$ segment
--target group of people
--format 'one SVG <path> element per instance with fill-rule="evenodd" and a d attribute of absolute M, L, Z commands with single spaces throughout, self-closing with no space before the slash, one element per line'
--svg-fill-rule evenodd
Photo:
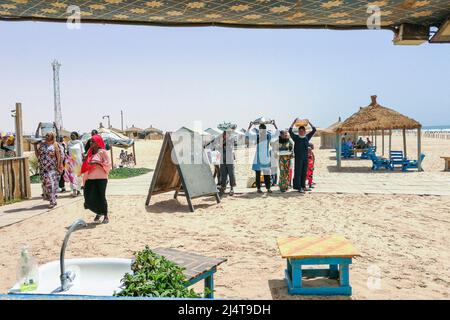
<path fill-rule="evenodd" d="M 57 139 L 55 132 L 48 132 L 45 136 L 44 140 L 37 145 L 35 149 L 35 153 L 38 160 L 39 170 L 44 200 L 50 201 L 49 208 L 54 208 L 57 204 L 57 192 L 66 190 L 64 187 L 66 182 L 70 183 L 72 192 L 72 196 L 76 197 L 81 194 L 81 189 L 84 189 L 85 208 L 93 211 L 96 215 L 94 221 L 99 222 L 102 216 L 104 217 L 102 223 L 109 223 L 108 212 L 108 207 L 106 197 L 106 190 L 108 175 L 111 168 L 111 161 L 108 153 L 105 149 L 105 143 L 97 131 L 93 130 L 91 136 L 85 146 L 76 131 L 71 133 L 70 141 L 66 144 L 62 138 Z"/>
<path fill-rule="evenodd" d="M 348 138 L 344 137 L 342 139 L 342 147 L 346 147 L 352 149 L 362 149 L 360 150 L 366 149 L 372 146 L 373 146 L 373 144 L 369 137 L 366 138 L 366 141 L 364 141 L 362 137 L 359 137 L 359 138 L 355 143 L 351 137 Z"/>
<path fill-rule="evenodd" d="M 258 128 L 254 128 L 256 143 L 256 150 L 252 166 L 252 169 L 255 173 L 257 193 L 262 193 L 261 184 L 263 178 L 265 187 L 268 193 L 272 193 L 272 186 L 278 184 L 280 191 L 285 193 L 291 187 L 301 193 L 309 191 L 314 184 L 313 180 L 314 164 L 315 160 L 313 150 L 313 145 L 309 142 L 316 132 L 316 128 L 310 123 L 312 131 L 307 134 L 304 126 L 298 127 L 298 134 L 294 133 L 293 128 L 298 119 L 295 119 L 289 129 L 279 131 L 275 121 L 270 122 L 276 129 L 275 133 L 271 133 L 267 128 L 267 124 L 263 123 L 259 124 Z M 219 193 L 224 195 L 228 182 L 230 185 L 230 195 L 234 195 L 234 187 L 236 186 L 235 165 L 236 156 L 234 151 L 235 141 L 235 136 L 233 133 L 233 127 L 227 130 L 224 130 L 222 134 L 211 142 L 212 149 L 217 150 L 220 155 L 220 163 L 215 163 L 215 168 L 214 177 L 218 177 Z M 255 123 L 251 122 L 248 128 L 248 132 L 250 132 Z M 292 159 L 294 159 L 294 170 L 292 170 Z"/>

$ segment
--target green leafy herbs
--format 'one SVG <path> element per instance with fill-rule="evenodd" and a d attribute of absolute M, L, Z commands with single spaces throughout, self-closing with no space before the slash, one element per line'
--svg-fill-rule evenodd
<path fill-rule="evenodd" d="M 116 168 L 110 171 L 109 176 L 110 179 L 124 179 L 132 177 L 134 177 L 145 174 L 153 170 L 146 168 L 133 168 L 123 167 L 121 168 Z"/>
<path fill-rule="evenodd" d="M 114 294 L 115 296 L 130 297 L 148 297 L 171 298 L 201 298 L 201 296 L 192 289 L 187 288 L 187 281 L 183 273 L 184 269 L 162 256 L 158 255 L 150 250 L 147 245 L 144 250 L 135 253 L 135 259 L 131 267 L 133 274 L 126 273 L 122 281 L 123 290 Z"/>

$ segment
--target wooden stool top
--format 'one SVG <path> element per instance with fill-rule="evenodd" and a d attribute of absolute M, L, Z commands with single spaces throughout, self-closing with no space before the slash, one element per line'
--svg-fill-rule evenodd
<path fill-rule="evenodd" d="M 360 256 L 360 254 L 357 250 L 345 237 L 338 235 L 333 235 L 329 236 L 325 236 L 321 237 L 317 236 L 312 236 L 300 238 L 293 237 L 281 238 L 277 239 L 278 245 L 282 258 L 292 258 L 296 259 L 311 258 L 328 258 L 332 257 L 339 258 L 352 258 L 356 256 Z"/>
<path fill-rule="evenodd" d="M 157 254 L 163 256 L 169 260 L 182 267 L 185 268 L 184 273 L 188 281 L 190 281 L 199 277 L 203 274 L 211 270 L 215 267 L 221 264 L 227 260 L 223 259 L 212 258 L 188 252 L 185 252 L 174 249 L 168 248 L 157 248 L 152 251 Z"/>

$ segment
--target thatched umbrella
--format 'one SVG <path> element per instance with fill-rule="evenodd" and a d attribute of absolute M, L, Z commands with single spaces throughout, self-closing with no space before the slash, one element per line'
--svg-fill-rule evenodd
<path fill-rule="evenodd" d="M 378 104 L 376 98 L 378 96 L 375 95 L 371 96 L 372 103 L 366 107 L 361 107 L 360 110 L 334 128 L 334 130 L 337 135 L 337 141 L 340 141 L 341 134 L 345 132 L 374 132 L 381 131 L 383 136 L 383 153 L 384 151 L 384 131 L 389 130 L 391 136 L 392 130 L 397 130 L 401 129 L 403 133 L 404 154 L 406 158 L 406 130 L 417 129 L 418 131 L 418 154 L 419 170 L 421 170 L 421 131 L 422 125 L 417 121 L 389 108 L 384 107 Z M 338 142 L 338 168 L 341 168 L 340 149 L 341 144 Z M 391 140 L 390 142 L 389 149 L 391 149 Z"/>

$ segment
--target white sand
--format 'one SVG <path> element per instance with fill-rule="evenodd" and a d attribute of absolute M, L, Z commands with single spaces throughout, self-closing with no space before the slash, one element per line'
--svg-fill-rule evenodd
<path fill-rule="evenodd" d="M 283 279 L 285 263 L 279 256 L 276 244 L 276 237 L 334 234 L 344 234 L 361 252 L 363 256 L 354 260 L 350 277 L 353 288 L 353 299 L 450 299 L 450 197 L 314 194 L 302 196 L 293 192 L 282 195 L 278 193 L 271 195 L 250 193 L 227 197 L 218 205 L 212 198 L 194 200 L 196 213 L 188 212 L 185 200 L 175 201 L 170 194 L 154 196 L 155 204 L 145 209 L 145 196 L 109 196 L 111 222 L 107 225 L 92 226 L 73 234 L 67 250 L 67 257 L 86 257 L 97 256 L 132 257 L 133 251 L 142 249 L 145 245 L 171 247 L 195 252 L 213 257 L 223 257 L 229 259 L 220 268 L 215 278 L 217 298 L 233 298 L 302 299 L 288 295 Z M 40 263 L 57 260 L 62 240 L 67 226 L 79 217 L 92 222 L 93 214 L 83 209 L 81 202 L 34 217 L 20 223 L 0 229 L 2 248 L 0 252 L 0 292 L 5 292 L 15 281 L 16 264 L 22 244 L 30 244 Z M 450 150 L 450 141 L 425 139 L 424 152 L 428 155 L 423 166 L 428 173 L 445 175 L 439 156 Z M 159 152 L 160 141 L 137 143 L 138 165 L 154 168 Z M 317 164 L 316 175 L 340 175 L 327 169 L 335 164 L 330 158 L 330 150 L 316 150 Z M 380 268 L 381 276 L 381 289 L 368 288 L 367 282 L 371 280 L 368 269 Z M 248 174 L 253 174 L 247 165 L 238 165 L 238 184 L 245 184 Z M 345 166 L 352 166 L 362 174 L 371 175 L 370 170 L 363 174 L 360 167 L 369 166 L 369 161 L 348 161 Z M 417 173 L 404 174 L 405 179 L 412 179 Z M 399 145 L 400 139 L 395 137 L 394 146 Z M 414 141 L 409 137 L 412 153 Z M 391 174 L 385 172 L 386 180 Z"/>

